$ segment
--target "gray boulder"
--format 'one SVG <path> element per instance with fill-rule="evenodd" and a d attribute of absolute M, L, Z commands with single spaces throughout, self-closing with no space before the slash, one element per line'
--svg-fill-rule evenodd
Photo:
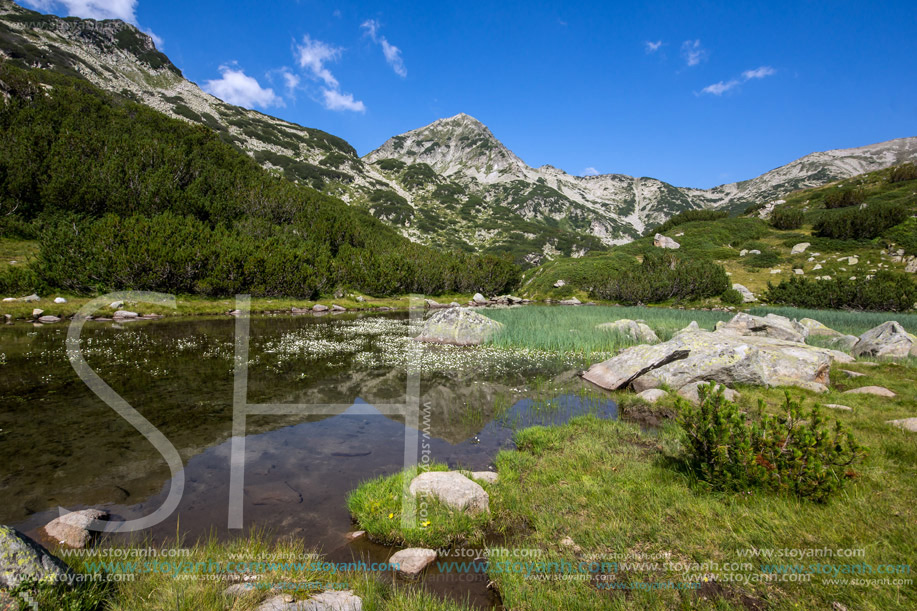
<path fill-rule="evenodd" d="M 773 387 L 780 386 L 794 386 L 821 392 L 826 390 L 831 362 L 850 363 L 853 357 L 838 351 L 768 337 L 735 335 L 727 333 L 699 331 L 680 334 L 668 341 L 657 345 L 642 345 L 629 348 L 609 360 L 594 365 L 583 375 L 584 379 L 609 390 L 631 387 L 638 392 L 665 384 L 677 389 L 697 381 L 715 381 L 726 385 L 743 384 Z"/>
<path fill-rule="evenodd" d="M 807 336 L 841 337 L 841 333 L 830 328 L 818 321 L 810 318 L 803 318 L 797 322 L 808 330 Z"/>
<path fill-rule="evenodd" d="M 325 305 L 321 304 L 316 304 L 311 308 L 313 312 L 327 312 L 329 309 L 329 307 Z"/>
<path fill-rule="evenodd" d="M 73 548 L 83 548 L 92 540 L 93 532 L 89 528 L 98 520 L 107 519 L 108 515 L 106 511 L 94 509 L 87 509 L 68 513 L 53 520 L 44 526 L 44 530 L 48 537 L 56 541 L 61 545 Z"/>
<path fill-rule="evenodd" d="M 483 305 L 484 304 L 488 303 L 488 300 L 480 293 L 475 293 L 472 299 L 474 303 Z"/>
<path fill-rule="evenodd" d="M 20 298 L 20 301 L 27 302 L 36 302 L 40 300 L 40 297 L 36 294 L 33 294 Z"/>
<path fill-rule="evenodd" d="M 660 340 L 651 328 L 641 321 L 636 321 L 628 319 L 621 319 L 621 320 L 597 325 L 596 329 L 607 332 L 613 332 L 628 336 L 633 340 L 642 343 L 658 343 Z"/>
<path fill-rule="evenodd" d="M 852 350 L 854 356 L 880 357 L 889 358 L 904 358 L 908 356 L 917 356 L 917 337 L 909 333 L 896 321 L 888 321 L 862 334 Z"/>
<path fill-rule="evenodd" d="M 399 576 L 411 579 L 415 579 L 420 576 L 424 569 L 436 560 L 437 554 L 435 550 L 422 548 L 407 548 L 397 552 L 390 557 L 388 563 L 398 567 L 396 570 Z"/>
<path fill-rule="evenodd" d="M 473 514 L 489 512 L 489 499 L 488 495 L 481 486 L 458 471 L 424 472 L 414 478 L 409 485 L 411 495 L 427 495 L 435 497 L 445 504 L 455 509 L 466 511 Z"/>
<path fill-rule="evenodd" d="M 841 335 L 832 339 L 828 342 L 830 347 L 843 351 L 848 352 L 856 345 L 859 340 L 858 336 L 848 335 Z"/>
<path fill-rule="evenodd" d="M 668 249 L 680 249 L 680 244 L 671 238 L 666 237 L 661 234 L 657 233 L 654 237 L 654 246 L 659 248 Z"/>
<path fill-rule="evenodd" d="M 582 302 L 575 297 L 573 297 L 565 300 L 561 300 L 559 303 L 562 305 L 581 305 Z"/>
<path fill-rule="evenodd" d="M 136 318 L 139 316 L 136 312 L 124 310 L 119 310 L 113 313 L 113 317 L 116 319 L 123 319 Z"/>
<path fill-rule="evenodd" d="M 848 390 L 841 394 L 865 394 L 889 398 L 893 398 L 897 396 L 894 392 L 886 388 L 878 386 L 865 386 L 859 388 Z"/>
<path fill-rule="evenodd" d="M 759 336 L 796 342 L 804 342 L 808 332 L 807 328 L 794 320 L 773 314 L 768 314 L 765 318 L 744 313 L 739 313 L 726 323 L 717 323 L 716 332 L 747 336 Z"/>
<path fill-rule="evenodd" d="M 305 600 L 295 600 L 293 596 L 286 594 L 277 595 L 267 600 L 257 607 L 257 611 L 362 611 L 362 600 L 350 590 L 327 590 L 312 596 Z"/>
<path fill-rule="evenodd" d="M 502 324 L 467 308 L 454 307 L 436 311 L 428 317 L 423 326 L 420 334 L 415 339 L 419 341 L 458 345 L 477 345 L 483 343 L 494 333 L 503 327 Z"/>
<path fill-rule="evenodd" d="M 472 479 L 485 482 L 489 484 L 496 484 L 498 480 L 498 475 L 496 472 L 488 471 L 479 471 L 477 472 L 471 472 L 470 476 Z"/>
<path fill-rule="evenodd" d="M 554 288 L 561 288 L 566 285 L 566 282 L 562 279 L 558 279 L 553 285 Z"/>
<path fill-rule="evenodd" d="M 50 315 L 39 316 L 38 321 L 45 324 L 55 323 L 61 320 L 59 317 Z"/>
<path fill-rule="evenodd" d="M 0 589 L 12 589 L 17 587 L 24 581 L 35 581 L 41 583 L 53 583 L 67 578 L 71 571 L 64 563 L 35 541 L 13 528 L 0 525 Z"/>
<path fill-rule="evenodd" d="M 749 289 L 743 285 L 735 282 L 731 288 L 739 292 L 742 296 L 744 303 L 749 303 L 757 301 L 757 299 L 753 293 Z"/>
<path fill-rule="evenodd" d="M 708 384 L 708 382 L 697 381 L 686 385 L 678 390 L 678 395 L 696 405 L 700 404 L 700 397 L 699 386 Z M 723 394 L 725 399 L 733 402 L 741 397 L 740 393 L 717 383 L 713 392 L 723 389 Z M 653 392 L 651 391 L 643 391 L 646 392 Z"/>
<path fill-rule="evenodd" d="M 794 255 L 796 254 L 800 254 L 804 253 L 811 244 L 807 242 L 804 242 L 794 245 L 790 253 Z"/>
<path fill-rule="evenodd" d="M 910 418 L 894 420 L 887 421 L 887 423 L 902 429 L 912 432 L 917 432 L 917 417 Z"/>
<path fill-rule="evenodd" d="M 61 297 L 57 297 L 54 299 L 54 303 L 57 304 L 62 304 L 67 303 L 67 299 Z"/>
<path fill-rule="evenodd" d="M 696 321 L 692 321 L 691 323 L 684 328 L 674 334 L 675 335 L 679 335 L 685 333 L 697 332 L 702 330 Z"/>

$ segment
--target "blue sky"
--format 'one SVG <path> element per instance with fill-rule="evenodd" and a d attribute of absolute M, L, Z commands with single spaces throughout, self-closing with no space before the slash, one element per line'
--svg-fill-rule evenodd
<path fill-rule="evenodd" d="M 98 18 L 120 16 L 155 34 L 163 50 L 189 79 L 225 99 L 343 137 L 363 155 L 392 136 L 463 111 L 477 118 L 530 166 L 550 164 L 574 174 L 613 173 L 655 177 L 679 186 L 704 187 L 751 178 L 814 151 L 851 147 L 917 134 L 917 2 L 818 1 L 772 2 L 514 2 L 332 2 L 285 0 L 250 2 L 119 0 L 32 0 L 26 5 L 48 12 Z"/>

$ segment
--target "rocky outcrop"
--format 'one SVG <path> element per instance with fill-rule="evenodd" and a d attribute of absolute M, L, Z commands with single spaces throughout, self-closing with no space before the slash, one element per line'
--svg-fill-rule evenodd
<path fill-rule="evenodd" d="M 596 329 L 606 332 L 612 332 L 627 336 L 633 340 L 642 343 L 658 343 L 660 340 L 653 330 L 642 321 L 636 321 L 628 319 L 622 319 L 616 321 L 597 325 Z"/>
<path fill-rule="evenodd" d="M 89 544 L 94 534 L 90 529 L 93 524 L 99 520 L 107 519 L 108 515 L 106 511 L 94 509 L 87 509 L 68 513 L 53 520 L 43 528 L 47 536 L 56 541 L 61 545 L 73 548 L 82 548 Z"/>
<path fill-rule="evenodd" d="M 397 574 L 402 577 L 409 579 L 417 579 L 427 566 L 428 566 L 436 560 L 438 554 L 434 550 L 422 548 L 409 548 L 398 551 L 389 558 L 389 564 L 397 566 Z"/>
<path fill-rule="evenodd" d="M 917 356 L 917 337 L 907 332 L 898 322 L 888 321 L 862 334 L 852 350 L 852 354 L 858 357 L 862 356 L 882 358 L 904 358 L 908 356 Z"/>
<path fill-rule="evenodd" d="M 754 336 L 767 337 L 795 342 L 804 342 L 808 334 L 807 328 L 796 321 L 778 315 L 772 314 L 762 317 L 741 313 L 728 322 L 718 324 L 716 328 L 718 332 L 747 336 Z"/>
<path fill-rule="evenodd" d="M 71 570 L 61 561 L 50 553 L 38 543 L 15 529 L 7 526 L 0 526 L 0 589 L 14 589 L 24 582 L 52 583 L 66 579 Z"/>
<path fill-rule="evenodd" d="M 464 475 L 456 471 L 434 471 L 420 474 L 411 481 L 409 488 L 412 495 L 428 495 L 436 498 L 450 507 L 473 514 L 489 512 L 489 499 L 488 495 L 481 486 Z"/>
<path fill-rule="evenodd" d="M 420 334 L 415 339 L 419 341 L 459 345 L 477 345 L 482 343 L 501 328 L 503 324 L 466 308 L 456 307 L 436 311 L 425 321 Z"/>
<path fill-rule="evenodd" d="M 729 332 L 713 332 L 700 331 L 680 334 L 661 344 L 635 346 L 606 361 L 593 365 L 582 377 L 599 386 L 610 390 L 631 387 L 638 392 L 667 385 L 677 390 L 693 382 L 714 381 L 727 385 L 746 384 L 765 386 L 794 386 L 820 392 L 827 390 L 829 368 L 832 362 L 853 362 L 852 357 L 841 352 L 790 341 L 754 335 L 740 335 Z"/>

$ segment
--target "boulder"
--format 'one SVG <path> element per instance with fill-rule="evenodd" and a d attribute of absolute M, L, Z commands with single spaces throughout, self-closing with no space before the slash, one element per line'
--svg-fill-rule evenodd
<path fill-rule="evenodd" d="M 679 334 L 694 332 L 702 330 L 696 321 L 692 321 L 691 323 L 684 328 L 674 334 L 675 335 L 681 335 Z"/>
<path fill-rule="evenodd" d="M 858 336 L 846 335 L 841 335 L 832 339 L 828 342 L 830 346 L 836 349 L 849 352 L 856 344 L 859 340 Z"/>
<path fill-rule="evenodd" d="M 396 570 L 398 575 L 410 579 L 414 579 L 418 578 L 425 568 L 435 561 L 437 557 L 436 551 L 424 548 L 409 548 L 398 551 L 389 558 L 388 564 L 397 566 Z"/>
<path fill-rule="evenodd" d="M 409 485 L 409 489 L 412 495 L 427 495 L 435 497 L 445 504 L 453 508 L 475 514 L 489 511 L 489 499 L 488 495 L 481 486 L 459 472 L 455 471 L 434 471 L 422 473 L 414 478 Z"/>
<path fill-rule="evenodd" d="M 25 581 L 51 584 L 61 580 L 66 580 L 71 571 L 63 562 L 51 554 L 42 546 L 24 534 L 9 526 L 0 525 L 0 589 L 14 589 Z"/>
<path fill-rule="evenodd" d="M 510 304 L 521 304 L 523 301 L 523 299 L 515 296 L 509 295 L 505 297 Z"/>
<path fill-rule="evenodd" d="M 665 391 L 660 389 L 648 389 L 636 394 L 637 397 L 653 405 L 670 394 Z"/>
<path fill-rule="evenodd" d="M 305 600 L 295 600 L 293 596 L 286 594 L 277 595 L 267 600 L 257 607 L 257 611 L 362 611 L 362 600 L 350 590 L 327 590 L 312 596 Z"/>
<path fill-rule="evenodd" d="M 566 285 L 565 281 L 561 279 L 558 279 L 553 285 L 554 288 L 561 288 Z"/>
<path fill-rule="evenodd" d="M 54 303 L 57 304 L 62 304 L 67 303 L 67 299 L 61 297 L 57 297 L 54 299 Z"/>
<path fill-rule="evenodd" d="M 865 356 L 869 357 L 902 358 L 909 356 L 917 356 L 917 337 L 909 333 L 896 321 L 887 321 L 861 335 L 852 350 L 852 354 L 857 357 Z"/>
<path fill-rule="evenodd" d="M 27 302 L 36 302 L 40 300 L 40 297 L 36 294 L 33 294 L 20 298 L 20 301 Z"/>
<path fill-rule="evenodd" d="M 425 299 L 425 304 L 428 308 L 433 309 L 444 307 L 442 304 L 440 304 L 434 300 L 430 299 Z"/>
<path fill-rule="evenodd" d="M 707 382 L 699 381 L 685 385 L 678 390 L 678 395 L 696 405 L 700 404 L 700 397 L 699 386 L 710 384 Z M 723 389 L 724 398 L 729 401 L 734 402 L 741 397 L 740 393 L 717 383 L 714 392 Z M 652 391 L 643 391 L 647 393 Z"/>
<path fill-rule="evenodd" d="M 40 316 L 38 320 L 42 323 L 47 324 L 59 322 L 61 320 L 59 317 L 51 315 L 46 315 L 44 316 Z"/>
<path fill-rule="evenodd" d="M 741 294 L 743 298 L 743 302 L 748 303 L 757 301 L 757 299 L 753 293 L 746 287 L 742 284 L 734 283 L 732 286 L 733 289 L 737 291 Z"/>
<path fill-rule="evenodd" d="M 830 328 L 816 320 L 809 318 L 804 318 L 798 321 L 798 323 L 807 329 L 807 336 L 815 336 L 838 337 L 842 336 L 842 334 Z"/>
<path fill-rule="evenodd" d="M 905 272 L 910 273 L 917 273 L 917 257 L 911 257 L 908 261 L 905 268 Z"/>
<path fill-rule="evenodd" d="M 700 331 L 681 334 L 662 344 L 633 346 L 610 359 L 592 366 L 582 377 L 588 381 L 608 390 L 631 387 L 638 392 L 666 384 L 676 389 L 697 381 L 715 381 L 726 385 L 743 384 L 766 386 L 793 386 L 823 392 L 828 381 L 829 368 L 832 362 L 848 363 L 853 361 L 852 357 L 841 352 L 800 343 L 759 336 L 746 336 L 717 332 Z"/>
<path fill-rule="evenodd" d="M 897 396 L 894 392 L 886 388 L 878 386 L 866 386 L 846 391 L 841 394 L 865 394 L 889 398 L 893 398 Z"/>
<path fill-rule="evenodd" d="M 888 425 L 889 424 L 908 431 L 913 432 L 917 432 L 917 417 L 910 418 L 886 421 Z"/>
<path fill-rule="evenodd" d="M 628 319 L 622 319 L 614 322 L 603 323 L 596 326 L 596 329 L 607 332 L 613 332 L 628 336 L 633 340 L 642 343 L 658 343 L 660 340 L 651 328 L 641 321 L 636 321 Z"/>
<path fill-rule="evenodd" d="M 482 305 L 488 303 L 488 300 L 480 293 L 475 293 L 472 299 L 474 303 Z"/>
<path fill-rule="evenodd" d="M 680 249 L 680 244 L 671 238 L 666 237 L 661 234 L 657 233 L 654 237 L 654 246 L 659 248 L 668 249 Z"/>
<path fill-rule="evenodd" d="M 60 545 L 75 548 L 84 548 L 93 539 L 93 531 L 89 530 L 95 521 L 107 519 L 108 515 L 106 511 L 94 509 L 87 509 L 79 511 L 70 512 L 53 520 L 44 526 L 44 531 L 51 539 L 58 541 Z"/>
<path fill-rule="evenodd" d="M 334 312 L 345 312 L 346 308 L 337 304 L 332 304 L 331 309 Z"/>
<path fill-rule="evenodd" d="M 800 254 L 804 253 L 811 244 L 807 242 L 803 242 L 795 245 L 791 250 L 791 254 L 795 255 L 796 254 Z"/>
<path fill-rule="evenodd" d="M 115 310 L 117 310 L 123 307 L 124 303 L 123 301 L 116 301 L 109 304 L 109 308 Z"/>
<path fill-rule="evenodd" d="M 420 334 L 415 339 L 419 341 L 459 345 L 477 345 L 483 343 L 494 333 L 503 327 L 502 324 L 467 308 L 453 307 L 453 308 L 438 310 L 430 315 L 424 323 Z"/>
<path fill-rule="evenodd" d="M 866 374 L 849 370 L 843 369 L 839 370 L 845 374 L 849 377 L 852 378 L 865 377 Z"/>
<path fill-rule="evenodd" d="M 753 255 L 758 255 L 762 254 L 760 250 L 756 249 L 753 249 L 748 251 L 748 254 Z"/>
<path fill-rule="evenodd" d="M 760 336 L 796 342 L 804 342 L 808 332 L 807 328 L 794 320 L 773 314 L 769 314 L 765 317 L 755 316 L 744 313 L 739 313 L 728 322 L 717 324 L 716 332 L 747 336 Z"/>
<path fill-rule="evenodd" d="M 316 304 L 311 308 L 313 312 L 327 312 L 329 309 L 329 307 L 322 304 Z"/>
<path fill-rule="evenodd" d="M 35 318 L 39 318 L 44 313 L 43 309 L 34 308 L 32 312 L 32 317 Z"/>
<path fill-rule="evenodd" d="M 14 302 L 18 301 L 18 299 L 12 297 L 2 298 L 2 302 L 6 303 L 7 302 Z"/>
<path fill-rule="evenodd" d="M 118 310 L 112 315 L 116 319 L 121 319 L 136 318 L 138 317 L 138 313 L 130 311 L 124 310 Z"/>
<path fill-rule="evenodd" d="M 561 300 L 559 303 L 562 305 L 581 305 L 582 302 L 575 297 L 573 297 L 565 300 Z"/>

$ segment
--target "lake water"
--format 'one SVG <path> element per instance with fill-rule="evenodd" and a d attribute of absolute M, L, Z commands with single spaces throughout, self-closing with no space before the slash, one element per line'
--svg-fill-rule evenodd
<path fill-rule="evenodd" d="M 266 529 L 275 537 L 296 536 L 337 562 L 360 556 L 384 562 L 393 550 L 364 541 L 349 543 L 346 534 L 354 529 L 345 502 L 348 493 L 368 478 L 398 472 L 405 464 L 405 423 L 401 417 L 381 415 L 373 406 L 406 401 L 407 356 L 419 354 L 421 415 L 416 436 L 430 445 L 432 459 L 458 469 L 488 470 L 500 448 L 512 448 L 512 431 L 536 424 L 557 424 L 584 412 L 615 418 L 616 406 L 578 381 L 575 364 L 545 353 L 417 344 L 409 338 L 417 334 L 405 313 L 252 317 L 247 398 L 251 404 L 340 404 L 339 413 L 316 416 L 288 415 L 247 417 L 242 530 Z M 171 481 L 166 462 L 147 440 L 101 400 L 78 377 L 68 361 L 65 346 L 67 324 L 39 326 L 19 323 L 0 328 L 0 462 L 4 465 L 0 487 L 0 521 L 40 538 L 39 528 L 57 515 L 57 508 L 106 508 L 115 520 L 148 516 L 165 501 Z M 122 397 L 166 436 L 178 451 L 184 466 L 185 490 L 172 516 L 140 534 L 156 542 L 173 541 L 178 529 L 190 541 L 210 535 L 232 537 L 241 531 L 228 529 L 230 454 L 233 413 L 234 319 L 227 317 L 113 323 L 87 322 L 80 346 L 90 366 Z M 432 589 L 488 607 L 496 605 L 482 582 L 457 584 L 430 579 Z"/>

